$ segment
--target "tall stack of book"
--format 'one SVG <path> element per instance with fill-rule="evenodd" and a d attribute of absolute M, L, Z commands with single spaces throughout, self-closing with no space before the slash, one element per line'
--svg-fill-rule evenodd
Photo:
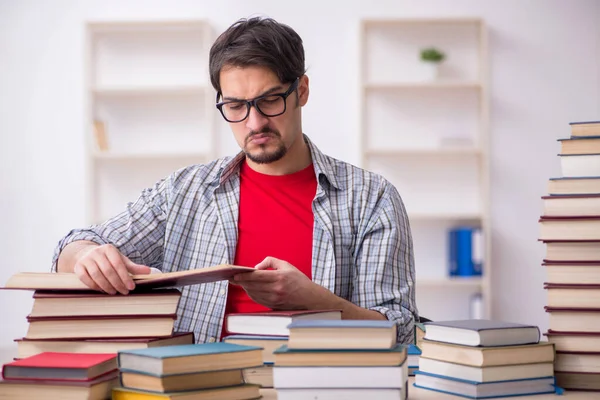
<path fill-rule="evenodd" d="M 546 334 L 549 341 L 555 344 L 557 354 L 555 368 L 558 385 L 567 389 L 600 390 L 600 121 L 571 123 L 571 137 L 559 140 L 561 149 L 559 156 L 562 176 L 549 179 L 548 196 L 542 196 L 543 214 L 539 220 L 541 227 L 540 239 L 545 243 L 546 252 L 543 264 L 548 272 L 545 287 L 547 291 L 547 303 L 546 310 L 549 314 L 549 330 Z"/>
<path fill-rule="evenodd" d="M 41 399 L 60 400 L 67 399 L 78 400 L 103 400 L 110 397 L 112 389 L 118 382 L 116 354 L 82 354 L 45 352 L 3 365 L 2 370 L 2 380 L 0 380 L 0 399 Z"/>
<path fill-rule="evenodd" d="M 302 320 L 341 320 L 341 310 L 296 310 L 294 311 L 274 311 L 258 313 L 236 313 L 227 315 L 226 324 L 228 335 L 223 338 L 223 342 L 242 345 L 263 347 L 263 365 L 256 368 L 249 368 L 244 370 L 244 375 L 246 382 L 260 385 L 263 388 L 273 388 L 273 374 L 274 352 L 277 348 L 287 344 L 289 336 L 289 331 L 288 327 L 292 322 Z"/>
<path fill-rule="evenodd" d="M 407 385 L 408 375 L 406 346 L 396 343 L 397 332 L 395 323 L 388 321 L 345 320 L 333 321 L 296 321 L 289 325 L 290 333 L 288 344 L 275 351 L 275 364 L 273 370 L 273 378 L 278 400 L 320 399 L 324 400 L 343 399 L 347 400 L 360 399 L 396 400 L 407 398 Z"/>
<path fill-rule="evenodd" d="M 126 350 L 118 353 L 118 364 L 121 387 L 113 387 L 112 400 L 192 399 L 197 400 L 207 399 L 234 400 L 256 399 L 260 397 L 259 386 L 246 383 L 243 376 L 243 369 L 256 367 L 262 364 L 262 349 L 254 346 L 245 346 L 219 342 L 213 343 L 171 346 L 148 349 Z"/>
<path fill-rule="evenodd" d="M 470 320 L 435 322 L 426 322 L 426 330 L 419 367 L 415 379 L 415 387 L 476 399 L 534 394 L 555 392 L 553 364 L 555 354 L 553 344 L 539 341 L 540 333 L 538 327 L 505 322 L 478 319 Z"/>

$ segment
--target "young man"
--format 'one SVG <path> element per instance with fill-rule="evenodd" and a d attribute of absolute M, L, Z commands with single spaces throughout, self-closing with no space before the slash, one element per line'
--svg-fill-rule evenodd
<path fill-rule="evenodd" d="M 236 276 L 233 280 L 192 286 L 183 288 L 176 327 L 177 331 L 194 331 L 198 342 L 217 341 L 226 332 L 223 328 L 224 315 L 235 312 L 251 312 L 275 309 L 342 309 L 344 319 L 388 319 L 397 322 L 399 342 L 412 343 L 414 321 L 418 316 L 415 300 L 415 277 L 411 233 L 402 200 L 394 187 L 381 177 L 324 155 L 302 132 L 301 110 L 309 98 L 309 80 L 306 75 L 302 40 L 292 29 L 271 19 L 253 18 L 236 22 L 216 40 L 210 52 L 210 79 L 217 93 L 217 108 L 229 124 L 242 151 L 237 156 L 219 159 L 205 165 L 196 165 L 177 171 L 147 190 L 122 213 L 100 225 L 70 232 L 57 246 L 53 269 L 63 272 L 75 272 L 82 281 L 92 288 L 110 293 L 127 293 L 135 287 L 129 275 L 149 273 L 151 266 L 166 272 L 205 267 L 225 263 L 255 267 L 256 271 Z"/>

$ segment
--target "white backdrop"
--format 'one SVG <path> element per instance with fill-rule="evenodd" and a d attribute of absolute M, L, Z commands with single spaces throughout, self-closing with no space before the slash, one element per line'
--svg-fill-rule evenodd
<path fill-rule="evenodd" d="M 120 0 L 0 0 L 0 267 L 0 284 L 17 271 L 47 271 L 56 241 L 71 228 L 84 224 L 83 117 L 84 105 L 84 24 L 87 20 L 208 18 L 219 33 L 238 18 L 263 13 L 291 25 L 304 39 L 312 94 L 305 111 L 305 131 L 327 153 L 353 163 L 359 163 L 358 118 L 358 25 L 361 17 L 480 17 L 486 19 L 490 32 L 492 165 L 493 283 L 493 317 L 539 325 L 544 332 L 547 326 L 543 285 L 545 272 L 540 265 L 544 250 L 537 240 L 539 215 L 548 177 L 559 175 L 557 138 L 569 135 L 568 121 L 600 119 L 600 2 L 592 0 L 462 1 L 407 0 L 327 2 L 312 0 L 301 2 L 229 0 L 213 1 L 189 0 L 134 1 Z M 31 306 L 31 293 L 2 291 L 0 295 L 0 344 L 6 358 L 13 349 L 12 339 L 25 335 L 25 318 Z M 231 138 L 224 138 L 223 153 L 235 149 Z"/>

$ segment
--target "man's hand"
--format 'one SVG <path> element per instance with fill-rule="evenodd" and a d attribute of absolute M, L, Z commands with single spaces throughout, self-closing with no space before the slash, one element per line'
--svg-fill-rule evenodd
<path fill-rule="evenodd" d="M 73 271 L 79 278 L 84 283 L 93 290 L 100 290 L 110 294 L 120 293 L 125 294 L 134 289 L 135 285 L 130 274 L 150 274 L 150 268 L 146 266 L 140 265 L 135 263 L 119 252 L 117 248 L 110 244 L 85 247 L 78 255 Z"/>
<path fill-rule="evenodd" d="M 248 294 L 251 299 L 267 307 L 274 309 L 304 309 L 308 308 L 307 301 L 313 293 L 325 289 L 313 282 L 304 274 L 288 262 L 271 257 L 267 257 L 262 262 L 255 266 L 256 271 L 248 273 L 235 275 L 231 280 L 231 282 L 242 286 Z"/>

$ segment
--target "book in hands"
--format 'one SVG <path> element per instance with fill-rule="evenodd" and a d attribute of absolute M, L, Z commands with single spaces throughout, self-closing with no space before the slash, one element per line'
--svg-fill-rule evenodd
<path fill-rule="evenodd" d="M 136 285 L 136 289 L 149 289 L 173 287 L 179 287 L 227 280 L 240 273 L 245 273 L 254 271 L 254 267 L 246 267 L 227 264 L 220 265 L 184 271 L 180 271 L 157 274 L 133 275 L 132 277 Z M 8 289 L 37 290 L 91 290 L 73 273 L 54 273 L 32 272 L 23 272 L 12 275 L 3 288 Z"/>
<path fill-rule="evenodd" d="M 470 320 L 462 320 L 427 322 L 426 327 L 425 340 L 429 340 L 448 343 L 470 346 L 503 346 L 529 344 L 539 343 L 540 333 L 538 326 L 520 324 L 508 322 L 482 319 L 472 319 Z"/>

